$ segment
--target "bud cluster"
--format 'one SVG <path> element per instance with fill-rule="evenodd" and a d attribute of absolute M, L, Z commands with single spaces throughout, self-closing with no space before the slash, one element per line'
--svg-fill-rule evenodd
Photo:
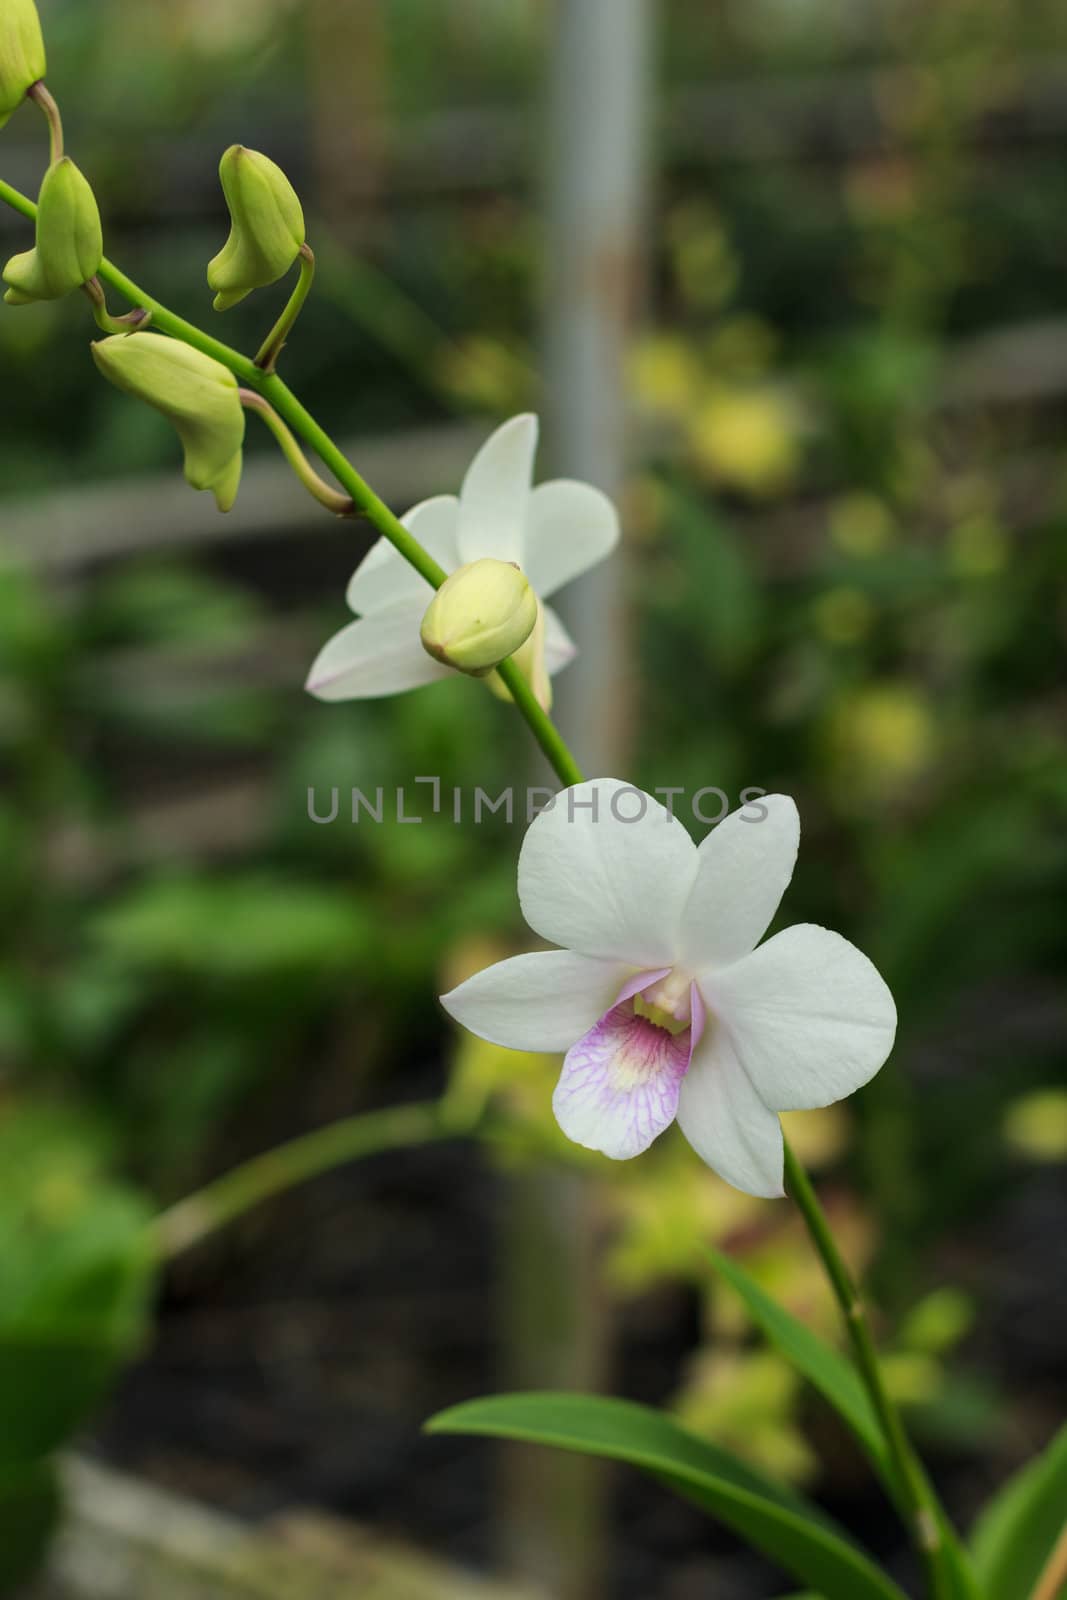
<path fill-rule="evenodd" d="M 122 391 L 159 409 L 175 426 L 185 451 L 185 477 L 194 488 L 211 491 L 223 512 L 233 505 L 241 479 L 246 404 L 256 400 L 301 478 L 332 509 L 348 510 L 352 501 L 319 481 L 261 395 L 241 390 L 231 369 L 180 338 L 144 332 L 151 318 L 144 309 L 116 319 L 109 316 L 99 274 L 104 266 L 102 223 L 93 190 L 75 163 L 63 153 L 63 131 L 58 106 L 42 81 L 46 68 L 45 48 L 35 0 L 0 0 L 0 128 L 28 96 L 49 119 L 52 155 L 37 198 L 34 248 L 13 257 L 3 269 L 4 301 L 15 306 L 56 299 L 83 288 L 91 300 L 96 320 L 111 336 L 92 346 L 98 370 Z M 255 290 L 276 283 L 302 257 L 300 283 L 255 363 L 269 374 L 310 288 L 314 267 L 299 198 L 282 170 L 264 154 L 233 144 L 220 159 L 220 177 L 231 220 L 230 238 L 207 268 L 217 310 L 229 309 Z"/>

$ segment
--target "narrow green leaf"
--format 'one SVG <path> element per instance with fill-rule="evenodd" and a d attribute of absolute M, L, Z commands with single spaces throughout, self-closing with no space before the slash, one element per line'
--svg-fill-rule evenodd
<path fill-rule="evenodd" d="M 1016 1473 L 986 1507 L 975 1526 L 971 1542 L 978 1575 L 986 1591 L 997 1600 L 1027 1600 L 1067 1522 L 1067 1426 L 1062 1427 L 1045 1450 Z"/>
<path fill-rule="evenodd" d="M 717 1270 L 740 1295 L 753 1320 L 769 1340 L 822 1395 L 850 1427 L 885 1482 L 895 1489 L 894 1471 L 874 1409 L 854 1367 L 803 1323 L 770 1297 L 737 1261 L 709 1246 L 708 1252 Z"/>
<path fill-rule="evenodd" d="M 825 1600 L 904 1600 L 901 1590 L 874 1566 L 871 1560 L 816 1507 L 719 1448 L 678 1426 L 670 1417 L 646 1407 L 606 1397 L 559 1393 L 495 1396 L 462 1404 L 439 1414 L 426 1425 L 429 1432 L 489 1435 L 548 1445 L 630 1463 L 648 1471 L 708 1511 L 800 1581 L 815 1586 Z"/>
<path fill-rule="evenodd" d="M 717 1270 L 738 1291 L 754 1321 L 768 1339 L 829 1402 L 857 1437 L 902 1515 L 906 1516 L 906 1500 L 871 1401 L 854 1366 L 781 1305 L 774 1301 L 738 1262 L 709 1246 L 707 1250 Z M 966 1557 L 952 1528 L 943 1520 L 941 1525 L 952 1586 L 951 1600 L 971 1600 L 975 1592 Z"/>

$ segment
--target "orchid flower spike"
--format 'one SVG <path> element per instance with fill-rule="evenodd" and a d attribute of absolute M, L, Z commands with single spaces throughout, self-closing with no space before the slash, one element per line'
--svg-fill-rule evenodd
<path fill-rule="evenodd" d="M 757 947 L 792 876 L 799 842 L 798 809 L 788 796 L 770 795 L 733 812 L 696 847 L 682 824 L 650 795 L 607 778 L 565 790 L 528 830 L 519 859 L 519 896 L 524 916 L 534 931 L 563 948 L 515 957 L 489 967 L 442 998 L 448 1013 L 481 1038 L 518 1051 L 567 1052 L 552 1104 L 561 1129 L 574 1142 L 619 1160 L 641 1154 L 674 1119 L 702 1159 L 735 1187 L 757 1196 L 780 1196 L 783 1190 L 783 1143 L 778 1112 L 827 1106 L 870 1081 L 891 1052 L 897 1019 L 892 995 L 871 962 L 843 937 L 815 925 L 793 925 Z"/>
<path fill-rule="evenodd" d="M 459 497 L 441 496 L 419 503 L 401 521 L 448 573 L 486 558 L 518 565 L 540 602 L 607 556 L 619 539 L 618 519 L 610 499 L 589 484 L 561 479 L 532 487 L 532 469 L 539 431 L 536 416 L 519 415 L 497 429 L 476 455 L 465 476 Z M 360 617 L 329 639 L 312 666 L 306 687 L 314 696 L 327 701 L 379 697 L 419 687 L 449 675 L 453 669 L 428 655 L 420 640 L 420 625 L 432 596 L 432 588 L 384 537 L 372 547 L 348 585 L 347 603 Z M 544 703 L 549 678 L 573 659 L 576 649 L 555 612 L 544 604 L 519 664 Z"/>

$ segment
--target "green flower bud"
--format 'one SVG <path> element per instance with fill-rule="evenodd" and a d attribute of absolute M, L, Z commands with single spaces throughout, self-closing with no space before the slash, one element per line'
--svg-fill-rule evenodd
<path fill-rule="evenodd" d="M 38 203 L 35 248 L 12 258 L 3 270 L 3 279 L 9 286 L 4 298 L 8 304 L 21 305 L 36 301 L 57 299 L 81 287 L 98 272 L 103 258 L 102 225 L 95 197 L 87 180 L 72 160 L 64 157 L 49 168 L 41 185 Z"/>
<path fill-rule="evenodd" d="M 38 14 L 33 0 L 0 0 L 0 128 L 4 125 L 26 96 L 29 89 L 45 76 L 46 69 L 45 49 Z"/>
<path fill-rule="evenodd" d="M 225 152 L 220 163 L 220 178 L 231 217 L 231 233 L 224 248 L 209 264 L 207 276 L 209 286 L 216 291 L 214 306 L 219 312 L 229 309 L 255 289 L 273 284 L 289 272 L 306 240 L 305 220 L 298 196 L 282 170 L 265 155 L 236 144 Z"/>
<path fill-rule="evenodd" d="M 234 375 L 218 362 L 182 341 L 148 332 L 112 336 L 91 345 L 97 368 L 117 387 L 161 411 L 176 427 L 185 451 L 185 477 L 195 489 L 214 491 L 220 511 L 228 511 L 235 501 L 241 474 L 245 416 Z"/>
<path fill-rule="evenodd" d="M 529 637 L 538 619 L 538 600 L 524 574 L 515 564 L 486 558 L 463 567 L 449 577 L 437 591 L 426 612 L 421 627 L 421 642 L 429 654 L 444 664 L 474 676 L 485 676 L 521 647 Z"/>

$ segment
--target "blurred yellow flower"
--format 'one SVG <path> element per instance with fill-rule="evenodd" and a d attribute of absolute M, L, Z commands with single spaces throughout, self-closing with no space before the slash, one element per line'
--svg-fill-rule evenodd
<path fill-rule="evenodd" d="M 660 334 L 645 338 L 636 344 L 629 357 L 630 379 L 641 407 L 652 413 L 681 420 L 687 417 L 697 402 L 702 382 L 701 365 L 688 343 L 676 335 Z"/>
<path fill-rule="evenodd" d="M 794 1406 L 801 1380 L 782 1358 L 770 1350 L 745 1351 L 728 1348 L 702 1350 L 690 1361 L 685 1384 L 672 1407 L 683 1425 L 777 1475 L 796 1481 L 806 1481 L 813 1476 L 819 1462 L 794 1421 Z"/>
<path fill-rule="evenodd" d="M 961 1290 L 946 1285 L 929 1293 L 909 1312 L 900 1330 L 900 1342 L 908 1349 L 931 1355 L 943 1354 L 955 1347 L 970 1328 L 974 1320 L 975 1309 L 972 1299 Z"/>
<path fill-rule="evenodd" d="M 915 1405 L 928 1404 L 936 1398 L 941 1389 L 944 1375 L 940 1363 L 933 1357 L 915 1351 L 897 1351 L 883 1354 L 880 1360 L 888 1389 L 896 1402 L 903 1405 Z"/>
<path fill-rule="evenodd" d="M 861 490 L 842 495 L 833 502 L 829 515 L 829 528 L 831 539 L 838 548 L 848 555 L 859 557 L 870 557 L 883 551 L 891 542 L 894 530 L 892 513 L 883 501 L 873 494 Z"/>
<path fill-rule="evenodd" d="M 522 411 L 529 403 L 533 390 L 532 369 L 525 357 L 491 336 L 472 335 L 443 345 L 430 356 L 435 381 L 446 393 L 474 411 L 505 415 Z"/>
<path fill-rule="evenodd" d="M 703 1280 L 710 1270 L 705 1246 L 759 1225 L 767 1210 L 758 1200 L 729 1185 L 695 1161 L 684 1142 L 673 1137 L 642 1162 L 622 1167 L 605 1179 L 617 1228 L 605 1265 L 611 1284 L 624 1293 L 638 1293 L 670 1277 L 687 1281 Z"/>
<path fill-rule="evenodd" d="M 1008 1108 L 1004 1121 L 1004 1133 L 1008 1143 L 1019 1153 L 1034 1161 L 1055 1162 L 1067 1159 L 1067 1090 L 1043 1089 L 1021 1096 Z"/>
<path fill-rule="evenodd" d="M 800 463 L 798 420 L 793 405 L 778 391 L 769 387 L 739 388 L 722 388 L 710 394 L 691 418 L 689 437 L 694 456 L 715 480 L 756 497 L 774 495 L 789 485 Z"/>
<path fill-rule="evenodd" d="M 831 760 L 851 788 L 866 793 L 885 787 L 903 787 L 927 770 L 936 752 L 937 729 L 928 700 L 915 686 L 906 682 L 872 683 L 844 696 L 831 716 L 829 731 Z"/>

